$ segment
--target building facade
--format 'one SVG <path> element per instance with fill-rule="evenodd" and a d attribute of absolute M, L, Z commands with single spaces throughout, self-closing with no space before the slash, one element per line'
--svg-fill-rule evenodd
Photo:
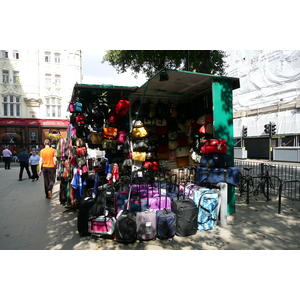
<path fill-rule="evenodd" d="M 41 148 L 43 141 L 47 137 L 51 137 L 54 144 L 59 135 L 67 137 L 69 121 L 68 105 L 72 95 L 72 91 L 75 83 L 81 83 L 82 79 L 82 64 L 81 51 L 75 50 L 0 50 L 0 99 L 1 103 L 0 110 L 0 147 L 4 147 L 8 144 L 14 151 L 19 152 L 22 147 L 26 147 L 30 151 L 34 148 Z"/>
<path fill-rule="evenodd" d="M 270 158 L 271 152 L 277 147 L 300 147 L 300 50 L 233 50 L 227 52 L 226 61 L 228 65 L 225 76 L 236 77 L 240 78 L 240 88 L 233 91 L 234 135 L 237 147 L 246 147 L 249 158 Z M 265 125 L 273 123 L 274 130 L 270 137 Z"/>

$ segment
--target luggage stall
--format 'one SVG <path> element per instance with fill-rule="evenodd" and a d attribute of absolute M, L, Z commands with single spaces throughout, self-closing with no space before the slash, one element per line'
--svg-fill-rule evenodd
<path fill-rule="evenodd" d="M 235 198 L 234 187 L 238 182 L 238 170 L 233 165 L 233 131 L 232 108 L 232 90 L 239 87 L 239 79 L 165 69 L 159 72 L 140 87 L 99 86 L 76 84 L 69 107 L 70 113 L 70 138 L 61 140 L 58 146 L 58 157 L 60 165 L 57 176 L 61 179 L 60 197 L 61 203 L 66 204 L 68 209 L 78 209 L 78 232 L 82 235 L 97 235 L 101 237 L 110 237 L 121 243 L 129 243 L 137 240 L 150 240 L 157 237 L 162 239 L 192 235 L 199 231 L 212 229 L 218 224 L 222 226 L 226 225 L 226 215 L 235 212 Z"/>

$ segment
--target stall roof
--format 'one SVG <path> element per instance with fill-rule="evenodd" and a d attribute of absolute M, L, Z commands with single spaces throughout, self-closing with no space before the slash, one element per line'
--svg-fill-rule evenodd
<path fill-rule="evenodd" d="M 148 97 L 165 97 L 184 98 L 189 97 L 200 94 L 205 91 L 211 89 L 212 83 L 214 79 L 226 79 L 232 81 L 232 86 L 234 90 L 240 87 L 239 80 L 238 78 L 228 77 L 191 72 L 176 70 L 169 69 L 165 69 L 160 71 L 139 88 L 133 92 L 132 96 L 133 95 L 139 96 L 144 94 Z M 165 81 L 160 81 L 160 74 L 164 71 L 166 71 L 169 77 L 169 79 Z"/>

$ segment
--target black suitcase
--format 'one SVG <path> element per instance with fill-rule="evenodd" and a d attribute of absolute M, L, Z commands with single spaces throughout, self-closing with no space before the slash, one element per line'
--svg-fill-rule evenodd
<path fill-rule="evenodd" d="M 197 233 L 198 224 L 197 223 L 198 212 L 199 210 L 196 204 L 190 199 L 184 199 L 182 200 L 172 201 L 171 205 L 171 209 L 176 215 L 176 230 L 175 234 L 180 237 L 193 235 Z"/>
<path fill-rule="evenodd" d="M 128 210 L 123 210 L 117 217 L 116 223 L 115 226 L 115 231 L 116 241 L 120 243 L 133 243 L 136 241 L 137 237 L 137 232 L 136 215 L 135 213 Z"/>
<path fill-rule="evenodd" d="M 78 214 L 77 219 L 77 229 L 80 235 L 82 236 L 86 236 L 90 235 L 89 231 L 88 230 L 88 223 L 90 216 L 91 209 L 95 203 L 95 200 L 91 197 L 86 197 L 81 203 L 79 206 Z"/>

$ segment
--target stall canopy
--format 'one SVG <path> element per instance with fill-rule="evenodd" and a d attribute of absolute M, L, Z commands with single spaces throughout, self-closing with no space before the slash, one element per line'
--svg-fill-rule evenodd
<path fill-rule="evenodd" d="M 239 84 L 239 79 L 237 78 L 226 77 L 214 75 L 210 75 L 199 73 L 168 69 L 163 69 L 151 78 L 144 84 L 140 87 L 134 91 L 132 95 L 141 96 L 145 94 L 147 97 L 162 98 L 166 97 L 169 98 L 173 97 L 179 99 L 184 99 L 188 97 L 192 97 L 202 93 L 207 90 L 211 90 L 212 82 L 216 79 L 224 79 L 228 80 L 232 82 L 232 89 L 236 89 L 240 87 Z"/>

